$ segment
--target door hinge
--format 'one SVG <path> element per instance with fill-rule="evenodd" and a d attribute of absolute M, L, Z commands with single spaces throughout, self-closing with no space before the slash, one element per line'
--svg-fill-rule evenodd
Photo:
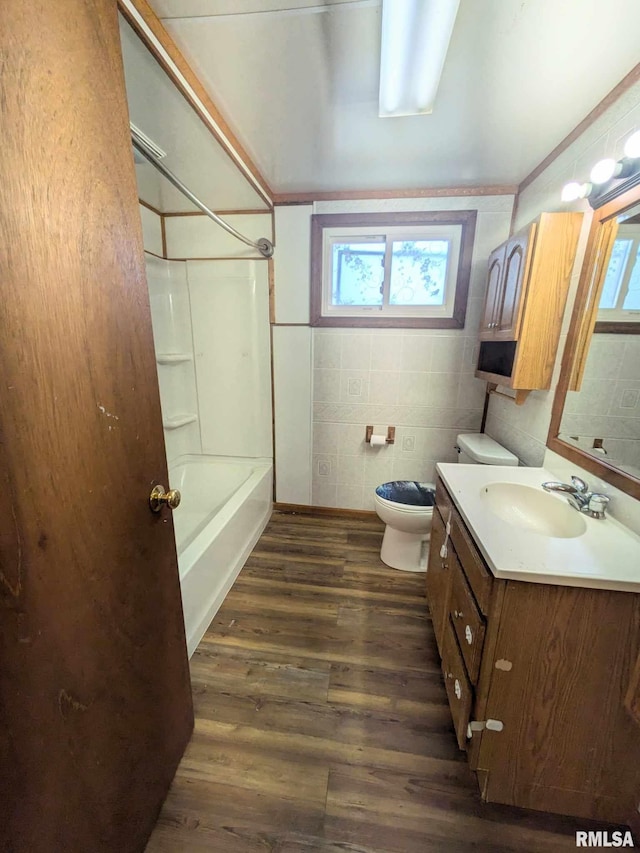
<path fill-rule="evenodd" d="M 503 722 L 495 719 L 489 719 L 485 721 L 473 721 L 468 724 L 467 729 L 467 738 L 470 739 L 473 737 L 473 733 L 481 731 L 485 729 L 497 732 L 501 732 L 504 727 Z"/>

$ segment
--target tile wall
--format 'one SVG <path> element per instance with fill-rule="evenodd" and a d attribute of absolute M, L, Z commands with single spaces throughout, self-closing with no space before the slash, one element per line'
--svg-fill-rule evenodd
<path fill-rule="evenodd" d="M 514 196 L 486 196 L 366 201 L 319 202 L 312 206 L 285 206 L 276 208 L 275 302 L 276 320 L 274 331 L 276 458 L 276 498 L 280 502 L 372 510 L 374 487 L 392 478 L 432 480 L 436 461 L 455 461 L 454 443 L 458 433 L 479 430 L 484 402 L 484 384 L 473 376 L 476 341 L 486 281 L 486 260 L 491 250 L 508 236 Z M 477 219 L 466 324 L 464 330 L 336 329 L 309 327 L 309 248 L 310 218 L 313 213 L 378 212 L 451 209 L 476 209 Z M 366 425 L 372 424 L 377 432 L 396 426 L 396 444 L 375 449 L 365 444 Z"/>
<path fill-rule="evenodd" d="M 476 341 L 474 336 L 463 334 L 440 335 L 418 330 L 361 330 L 315 329 L 313 337 L 313 418 L 312 499 L 314 505 L 372 509 L 374 488 L 391 479 L 410 479 L 434 481 L 436 461 L 455 461 L 457 455 L 454 449 L 457 433 L 479 431 L 484 401 L 484 384 L 473 376 Z M 396 426 L 396 444 L 373 448 L 365 443 L 366 424 L 374 425 L 376 433 L 385 433 L 388 425 Z M 477 327 L 477 306 L 472 303 L 468 329 Z"/>
<path fill-rule="evenodd" d="M 628 470 L 632 468 L 640 475 L 640 335 L 599 334 L 594 336 L 591 344 L 580 391 L 568 393 L 562 421 L 562 434 L 571 437 L 582 449 L 591 450 L 595 438 L 604 439 L 603 446 L 609 460 Z"/>

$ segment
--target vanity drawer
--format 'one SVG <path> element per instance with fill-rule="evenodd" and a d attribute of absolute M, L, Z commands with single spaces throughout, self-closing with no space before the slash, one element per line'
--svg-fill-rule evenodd
<path fill-rule="evenodd" d="M 450 539 L 454 546 L 470 587 L 481 611 L 485 616 L 488 612 L 493 582 L 493 577 L 486 566 L 462 519 L 454 508 L 452 512 Z"/>
<path fill-rule="evenodd" d="M 473 701 L 473 688 L 467 676 L 464 663 L 460 652 L 452 624 L 449 619 L 445 627 L 442 662 L 442 669 L 449 703 L 457 739 L 460 749 L 466 749 L 467 743 L 467 727 L 471 716 Z"/>
<path fill-rule="evenodd" d="M 445 523 L 450 520 L 450 540 L 456 551 L 464 572 L 481 611 L 485 616 L 488 612 L 493 580 L 493 577 L 484 562 L 475 544 L 455 506 L 440 477 L 438 477 L 436 484 L 436 493 L 435 497 L 436 505 Z"/>
<path fill-rule="evenodd" d="M 436 482 L 435 503 L 445 523 L 449 520 L 451 511 L 453 510 L 453 506 L 452 501 L 440 477 L 438 477 Z"/>
<path fill-rule="evenodd" d="M 485 632 L 485 622 L 478 608 L 470 588 L 459 565 L 452 565 L 449 610 L 452 624 L 458 640 L 470 680 L 473 684 L 477 684 Z"/>

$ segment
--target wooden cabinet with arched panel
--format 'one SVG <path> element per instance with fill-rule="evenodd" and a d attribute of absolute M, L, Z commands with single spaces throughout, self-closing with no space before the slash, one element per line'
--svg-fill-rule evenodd
<path fill-rule="evenodd" d="M 530 390 L 550 388 L 550 384 L 582 218 L 582 213 L 543 213 L 537 219 L 500 246 L 490 255 L 488 285 L 479 337 L 481 341 L 476 375 L 490 382 L 524 392 L 516 401 L 522 402 Z"/>

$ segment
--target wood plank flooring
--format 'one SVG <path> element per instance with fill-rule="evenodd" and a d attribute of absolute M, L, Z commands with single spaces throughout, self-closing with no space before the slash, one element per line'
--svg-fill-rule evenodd
<path fill-rule="evenodd" d="M 196 718 L 195 730 L 146 851 L 152 853 L 310 853 L 317 851 L 364 853 L 430 853 L 438 851 L 509 853 L 554 853 L 575 849 L 575 830 L 589 828 L 575 820 L 480 803 L 476 782 L 455 742 L 424 592 L 424 576 L 390 570 L 378 559 L 383 527 L 376 521 L 275 513 L 192 659 L 191 668 Z"/>

